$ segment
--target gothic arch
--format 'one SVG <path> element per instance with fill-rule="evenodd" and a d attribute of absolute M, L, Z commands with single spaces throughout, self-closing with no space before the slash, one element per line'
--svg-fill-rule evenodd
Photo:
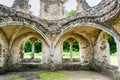
<path fill-rule="evenodd" d="M 75 23 L 71 23 L 71 25 L 66 25 L 62 26 L 65 27 L 58 35 L 56 39 L 53 44 L 53 46 L 55 46 L 61 37 L 63 35 L 64 35 L 65 32 L 72 28 L 77 27 L 85 26 L 94 27 L 104 31 L 110 34 L 115 38 L 119 40 L 120 40 L 120 37 L 118 36 L 120 36 L 117 31 L 113 28 L 111 27 L 107 27 L 103 25 L 97 23 L 89 22 L 80 22 L 82 23 L 78 22 L 77 23 L 73 24 Z"/>
<path fill-rule="evenodd" d="M 23 34 L 16 38 L 13 42 L 12 47 L 16 45 L 16 43 L 21 43 L 25 40 L 33 37 L 40 39 L 41 42 L 44 43 L 45 43 L 44 39 L 38 34 L 36 33 L 28 32 L 24 34 Z"/>
<path fill-rule="evenodd" d="M 13 22 L 6 23 L 5 22 L 3 26 L 3 23 L 0 23 L 0 27 L 6 27 L 10 25 L 14 26 L 15 25 L 28 27 L 34 30 L 40 34 L 44 39 L 46 43 L 50 46 L 51 46 L 51 44 L 49 40 L 45 34 L 44 35 L 43 31 L 41 31 L 38 27 L 37 29 L 38 25 L 37 27 L 28 23 L 24 22 L 26 23 L 15 21 L 11 21 Z"/>
<path fill-rule="evenodd" d="M 70 38 L 72 38 L 76 40 L 81 44 L 83 45 L 88 44 L 90 44 L 88 40 L 83 36 L 75 33 L 68 33 L 66 34 L 65 34 L 60 38 L 58 42 L 62 43 L 63 42 L 67 39 Z"/>

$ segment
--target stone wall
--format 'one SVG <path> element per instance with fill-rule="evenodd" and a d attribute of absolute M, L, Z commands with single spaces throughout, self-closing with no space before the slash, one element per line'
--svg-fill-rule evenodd
<path fill-rule="evenodd" d="M 120 8 L 120 3 L 116 0 L 104 0 L 97 6 L 90 8 L 84 10 L 71 17 L 65 18 L 60 19 L 59 18 L 62 16 L 62 12 L 60 7 L 61 5 L 62 4 L 58 1 L 60 0 L 52 1 L 48 2 L 48 0 L 40 1 L 42 7 L 40 8 L 45 7 L 40 12 L 44 14 L 39 14 L 43 17 L 46 17 L 46 19 L 39 18 L 34 16 L 27 13 L 28 0 L 27 0 L 20 2 L 22 0 L 15 0 L 15 2 L 12 8 L 7 7 L 3 5 L 0 5 L 0 33 L 2 37 L 1 38 L 5 44 L 2 45 L 4 46 L 5 58 L 3 68 L 4 69 L 0 69 L 2 71 L 0 72 L 14 71 L 18 71 L 29 70 L 33 67 L 33 70 L 46 70 L 44 69 L 51 70 L 82 70 L 80 69 L 87 70 L 94 70 L 101 71 L 105 73 L 109 73 L 110 76 L 116 80 L 119 80 L 119 74 L 118 76 L 116 67 L 110 67 L 112 66 L 106 64 L 107 61 L 109 63 L 108 55 L 107 54 L 109 53 L 108 48 L 109 47 L 106 38 L 101 37 L 103 38 L 98 39 L 98 42 L 94 43 L 95 39 L 96 39 L 97 42 L 97 36 L 100 34 L 98 32 L 94 32 L 94 30 L 99 30 L 99 31 L 103 30 L 106 31 L 111 34 L 119 41 L 120 39 L 118 27 L 114 27 L 113 29 L 113 25 L 118 24 L 119 26 L 119 19 L 115 20 L 114 17 L 119 16 Z M 37 38 L 42 38 L 43 43 L 42 50 L 43 54 L 42 56 L 41 63 L 32 64 L 28 63 L 22 63 L 19 61 L 20 55 L 19 56 L 20 50 L 20 46 L 19 44 L 27 37 L 31 38 L 35 37 L 35 39 L 38 34 Z M 79 43 L 83 44 L 81 47 L 82 54 L 81 58 L 85 65 L 79 64 L 63 64 L 62 61 L 62 54 L 61 43 L 64 41 L 61 39 L 65 39 L 70 36 L 68 35 L 72 35 L 71 37 L 78 40 Z M 10 44 L 11 40 L 12 39 L 7 38 L 6 39 L 7 35 L 5 32 L 4 27 L 8 27 L 11 26 L 17 26 L 15 27 L 22 26 L 26 26 L 35 31 L 33 32 L 29 32 L 26 34 L 20 35 L 19 33 L 19 36 L 12 40 L 14 42 Z M 56 16 L 52 19 L 54 19 L 58 18 L 60 20 L 49 20 L 49 17 L 53 17 L 54 14 Z M 95 62 L 89 63 L 92 59 L 93 60 L 97 58 L 101 58 Z M 83 26 L 84 27 L 91 27 L 89 31 L 88 28 L 79 28 Z M 93 51 L 95 46 L 96 50 L 98 50 L 101 52 Z M 99 28 L 98 29 L 91 28 L 93 27 Z M 111 23 L 109 25 L 109 19 Z M 112 21 L 113 19 L 114 21 L 113 23 L 112 25 Z M 67 32 L 69 33 L 67 36 Z M 88 64 L 84 63 L 87 62 Z M 98 55 L 101 54 L 100 56 Z M 119 60 L 119 55 L 118 58 Z"/>

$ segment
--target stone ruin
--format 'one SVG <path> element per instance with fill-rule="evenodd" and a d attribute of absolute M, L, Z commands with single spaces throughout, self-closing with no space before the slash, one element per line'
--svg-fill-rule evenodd
<path fill-rule="evenodd" d="M 17 71 L 38 70 L 92 70 L 99 71 L 107 75 L 112 77 L 115 80 L 120 80 L 120 74 L 119 76 L 120 66 L 120 0 L 102 0 L 97 6 L 91 7 L 87 4 L 86 0 L 76 0 L 78 4 L 77 5 L 77 13 L 74 15 L 70 17 L 65 18 L 64 15 L 64 10 L 63 5 L 69 0 L 40 0 L 40 16 L 36 17 L 30 14 L 29 11 L 29 3 L 28 5 L 29 0 L 15 0 L 13 5 L 12 7 L 8 7 L 0 4 L 0 74 L 2 74 L 9 71 Z M 41 41 L 42 45 L 42 58 L 37 60 L 34 59 L 34 45 L 32 47 L 32 51 L 33 55 L 30 60 L 28 60 L 24 59 L 24 50 L 23 46 L 25 42 L 28 38 L 32 41 L 32 45 L 38 38 Z M 119 66 L 114 66 L 110 65 L 110 55 L 108 39 L 108 34 L 112 35 L 113 36 L 117 46 L 118 62 Z M 78 59 L 76 63 L 72 58 L 72 44 L 73 40 L 77 40 L 80 45 L 80 59 Z M 63 50 L 62 48 L 64 40 L 68 40 L 70 44 L 70 60 L 66 61 L 62 58 L 62 54 Z"/>

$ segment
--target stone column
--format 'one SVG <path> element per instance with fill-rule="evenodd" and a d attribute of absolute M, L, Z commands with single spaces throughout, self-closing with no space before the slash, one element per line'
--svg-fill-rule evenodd
<path fill-rule="evenodd" d="M 98 38 L 98 40 L 96 42 L 94 49 L 94 58 L 99 61 L 103 63 L 107 63 L 110 64 L 110 52 L 108 40 L 108 34 L 104 32 L 102 32 Z"/>
<path fill-rule="evenodd" d="M 110 65 L 110 53 L 109 44 L 107 40 L 103 40 L 101 41 L 96 43 L 96 45 L 94 49 L 96 50 L 94 50 L 95 56 L 94 55 L 95 58 L 96 59 L 101 62 L 105 63 L 109 63 Z"/>
<path fill-rule="evenodd" d="M 116 39 L 115 40 L 117 48 L 117 52 L 118 60 L 118 71 L 120 71 L 120 41 Z"/>
<path fill-rule="evenodd" d="M 32 38 L 30 39 L 32 42 L 32 48 L 31 59 L 34 59 L 34 44 L 37 39 L 36 38 Z"/>
<path fill-rule="evenodd" d="M 31 59 L 34 59 L 34 43 L 32 43 L 32 48 Z"/>
<path fill-rule="evenodd" d="M 73 57 L 72 48 L 72 41 L 70 41 L 70 61 L 72 62 L 73 61 Z"/>
<path fill-rule="evenodd" d="M 55 48 L 54 49 L 54 63 L 57 64 L 61 64 L 62 62 L 62 45 L 61 44 L 57 44 Z"/>
<path fill-rule="evenodd" d="M 71 39 L 68 39 L 70 46 L 70 61 L 72 62 L 73 61 L 73 57 L 72 48 L 72 44 L 74 39 L 70 38 Z"/>
<path fill-rule="evenodd" d="M 81 61 L 81 46 L 79 42 L 79 51 L 80 57 L 79 55 L 80 59 L 80 63 Z"/>
<path fill-rule="evenodd" d="M 24 57 L 24 49 L 23 45 L 21 45 L 19 55 L 20 53 L 20 58 L 23 59 Z"/>
<path fill-rule="evenodd" d="M 86 58 L 90 56 L 86 54 L 90 54 L 88 51 L 88 45 L 83 45 L 85 46 L 81 45 L 80 49 L 81 57 L 80 56 L 81 60 L 81 63 L 85 63 L 88 62 L 88 58 Z"/>

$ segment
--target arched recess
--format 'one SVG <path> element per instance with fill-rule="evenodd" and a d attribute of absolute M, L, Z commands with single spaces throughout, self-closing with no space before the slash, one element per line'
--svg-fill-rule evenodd
<path fill-rule="evenodd" d="M 94 48 L 94 58 L 99 61 L 103 63 L 107 63 L 110 64 L 110 49 L 108 39 L 108 33 L 107 33 L 103 31 L 98 35 L 98 37 L 95 42 L 94 45 L 95 45 Z"/>
<path fill-rule="evenodd" d="M 111 26 L 107 26 L 96 23 L 90 22 L 84 22 L 74 21 L 76 22 L 72 21 L 74 22 L 69 22 L 69 24 L 62 26 L 65 27 L 61 32 L 61 34 L 60 32 L 53 44 L 54 48 L 56 46 L 59 40 L 64 34 L 64 33 L 73 28 L 78 27 L 84 26 L 93 27 L 98 29 L 104 31 L 113 36 L 117 44 L 117 50 L 118 56 L 118 60 L 119 64 L 118 62 L 119 66 L 119 71 L 120 69 L 120 36 L 118 32 Z M 90 47 L 94 48 L 94 43 L 93 46 Z"/>
<path fill-rule="evenodd" d="M 63 53 L 62 49 L 62 45 L 64 41 L 71 38 L 76 40 L 79 44 L 80 45 L 79 50 L 80 48 L 79 53 L 80 53 L 79 62 L 85 63 L 90 61 L 92 58 L 93 57 L 92 54 L 91 44 L 89 42 L 85 37 L 81 35 L 76 33 L 70 33 L 72 32 L 68 33 L 67 33 L 63 35 L 62 36 L 59 40 L 56 47 L 57 47 L 59 44 L 61 48 L 61 52 L 59 54 L 55 53 L 54 55 L 60 55 L 59 57 L 59 59 L 61 55 L 61 59 L 62 61 L 62 51 Z M 64 63 L 64 60 L 63 61 Z"/>
<path fill-rule="evenodd" d="M 45 41 L 42 36 L 37 33 L 28 32 L 26 33 L 21 35 L 16 38 L 13 42 L 12 46 L 12 50 L 14 55 L 13 54 L 14 59 L 14 63 L 16 63 L 20 61 L 21 61 L 21 59 L 19 53 L 21 48 L 21 44 L 23 47 L 23 43 L 28 39 L 32 38 L 36 38 L 40 40 L 43 45 L 42 44 L 42 49 L 43 55 L 42 56 L 42 60 L 43 62 L 45 58 L 43 58 L 47 56 L 45 55 L 49 56 L 49 46 Z M 46 51 L 46 49 L 47 49 L 47 50 Z"/>
<path fill-rule="evenodd" d="M 109 34 L 103 31 L 101 31 L 101 32 L 96 40 L 94 44 L 95 45 L 94 48 L 94 58 L 99 61 L 103 63 L 106 63 L 110 65 L 118 66 L 118 63 L 117 57 L 116 53 L 117 55 L 116 48 L 117 47 L 116 44 L 118 43 L 115 42 L 115 38 Z M 113 52 L 114 49 L 114 53 L 111 53 L 111 48 Z M 112 42 L 111 42 L 111 38 L 112 38 Z M 110 44 L 111 43 L 112 43 L 112 45 Z"/>
<path fill-rule="evenodd" d="M 44 39 L 46 43 L 50 46 L 51 46 L 51 44 L 47 36 L 38 28 L 36 28 L 40 26 L 35 26 L 25 22 L 23 23 L 24 22 L 12 21 L 8 23 L 4 23 L 4 26 L 3 23 L 0 23 L 0 27 L 14 26 L 21 26 L 30 28 L 34 30 L 40 34 Z M 10 44 L 9 46 L 11 46 Z"/>
<path fill-rule="evenodd" d="M 70 24 L 62 26 L 65 27 L 58 35 L 55 40 L 53 44 L 53 46 L 54 48 L 61 37 L 63 34 L 64 36 L 64 33 L 68 31 L 68 30 L 76 27 L 80 27 L 85 26 L 94 27 L 104 31 L 112 35 L 115 39 L 120 40 L 120 36 L 118 32 L 111 26 L 107 27 L 109 26 L 105 26 L 97 23 L 89 22 L 74 22 L 76 23 L 72 22 L 73 23 L 69 22 L 71 24 L 69 25 Z"/>

